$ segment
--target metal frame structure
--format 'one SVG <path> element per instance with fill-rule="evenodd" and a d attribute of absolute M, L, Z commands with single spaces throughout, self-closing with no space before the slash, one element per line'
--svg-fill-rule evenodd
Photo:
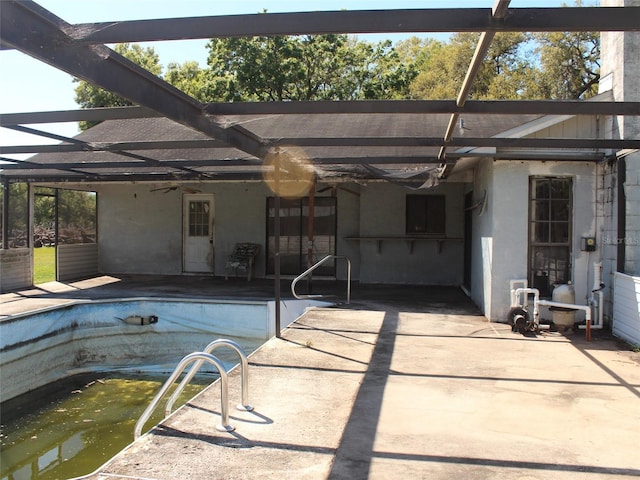
<path fill-rule="evenodd" d="M 3 0 L 0 18 L 0 48 L 18 50 L 56 68 L 125 97 L 139 106 L 68 111 L 1 114 L 0 126 L 51 138 L 63 142 L 56 145 L 0 147 L 0 155 L 21 153 L 110 152 L 118 156 L 98 164 L 75 160 L 39 163 L 37 159 L 21 161 L 0 157 L 0 175 L 9 181 L 104 181 L 214 178 L 201 172 L 202 167 L 225 169 L 216 179 L 258 179 L 263 159 L 274 148 L 285 145 L 319 147 L 311 158 L 314 166 L 348 167 L 355 164 L 439 165 L 439 175 L 446 178 L 459 158 L 488 154 L 469 152 L 473 148 L 488 147 L 496 150 L 492 156 L 499 158 L 501 148 L 516 149 L 503 158 L 532 160 L 597 161 L 616 157 L 616 152 L 640 148 L 639 139 L 555 138 L 453 137 L 460 115 L 591 115 L 640 116 L 640 102 L 592 101 L 468 101 L 468 93 L 496 32 L 609 31 L 640 31 L 640 7 L 509 8 L 509 0 L 496 0 L 493 8 L 348 11 L 241 15 L 69 24 L 30 0 Z M 203 104 L 106 47 L 105 43 L 133 42 L 222 37 L 340 33 L 396 33 L 400 32 L 481 32 L 481 37 L 457 100 L 415 101 L 278 102 L 218 103 Z M 290 138 L 261 136 L 244 125 L 238 117 L 299 115 L 306 119 L 332 115 L 413 115 L 449 115 L 448 126 L 441 137 L 408 135 L 382 137 L 305 135 Z M 51 122 L 91 121 L 164 117 L 202 134 L 200 138 L 153 141 L 109 142 L 65 138 L 25 126 Z M 147 153 L 162 150 L 224 149 L 235 151 L 233 157 L 157 159 Z M 141 166 L 164 168 L 163 172 L 135 172 Z M 573 153 L 558 154 L 558 149 L 574 149 Z M 33 172 L 19 177 L 17 172 Z"/>

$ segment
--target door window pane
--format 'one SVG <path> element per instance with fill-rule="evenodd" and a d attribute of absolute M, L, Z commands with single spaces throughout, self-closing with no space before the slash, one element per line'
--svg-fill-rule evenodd
<path fill-rule="evenodd" d="M 209 201 L 189 201 L 189 236 L 196 237 L 209 236 L 209 210 L 210 208 Z"/>

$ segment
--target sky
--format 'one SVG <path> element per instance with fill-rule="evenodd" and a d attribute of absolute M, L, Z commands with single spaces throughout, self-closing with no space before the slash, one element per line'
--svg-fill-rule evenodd
<path fill-rule="evenodd" d="M 259 13 L 266 9 L 270 13 L 286 12 L 330 10 L 360 10 L 430 8 L 454 7 L 459 8 L 491 8 L 494 0 L 455 0 L 454 5 L 432 0 L 324 0 L 312 6 L 305 2 L 286 0 L 107 0 L 35 0 L 44 8 L 71 24 L 123 20 Z M 74 84 L 71 76 L 19 52 L 4 49 L 0 54 L 0 113 L 33 112 L 59 110 L 71 110 L 79 108 L 74 99 Z M 207 52 L 205 47 L 207 39 L 181 41 L 142 43 L 143 47 L 152 46 L 159 56 L 161 64 L 165 66 L 172 62 L 182 63 L 188 60 L 195 60 L 205 67 Z M 0 145 L 50 144 L 53 140 L 0 128 Z M 70 137 L 78 133 L 77 123 L 35 124 L 34 128 Z M 514 8 L 560 6 L 563 2 L 556 0 L 512 0 L 510 6 Z M 375 42 L 388 38 L 396 41 L 412 35 L 408 34 L 403 36 L 377 35 L 358 35 L 359 39 Z M 13 158 L 26 158 L 18 155 L 6 155 Z"/>

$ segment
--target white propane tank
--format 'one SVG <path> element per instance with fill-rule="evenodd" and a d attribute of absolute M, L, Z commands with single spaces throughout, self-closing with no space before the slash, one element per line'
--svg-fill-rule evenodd
<path fill-rule="evenodd" d="M 566 329 L 573 326 L 575 322 L 575 310 L 568 310 L 556 307 L 550 307 L 552 314 L 554 324 L 558 327 L 563 327 Z M 552 296 L 552 301 L 555 302 L 569 304 L 575 304 L 575 291 L 573 285 L 557 285 L 553 291 Z"/>

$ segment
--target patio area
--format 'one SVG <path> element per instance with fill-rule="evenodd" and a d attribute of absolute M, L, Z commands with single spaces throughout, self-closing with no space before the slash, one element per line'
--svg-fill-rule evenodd
<path fill-rule="evenodd" d="M 87 479 L 225 479 L 232 478 L 361 479 L 411 478 L 536 479 L 616 478 L 640 476 L 640 429 L 640 355 L 602 331 L 587 343 L 582 332 L 573 334 L 547 333 L 528 338 L 511 332 L 509 325 L 489 323 L 458 288 L 355 285 L 351 305 L 310 310 L 279 337 L 270 340 L 250 357 L 250 402 L 256 409 L 252 412 L 230 411 L 234 433 L 219 433 L 214 428 L 220 419 L 220 389 L 214 384 L 148 434 L 140 438 Z M 2 296 L 2 311 L 83 299 L 116 296 L 188 296 L 273 298 L 273 281 L 219 280 L 191 278 L 103 277 L 73 284 L 58 284 Z M 237 368 L 230 375 L 230 405 L 235 405 L 240 397 L 240 380 Z M 326 291 L 335 288 L 318 281 L 315 290 Z"/>

